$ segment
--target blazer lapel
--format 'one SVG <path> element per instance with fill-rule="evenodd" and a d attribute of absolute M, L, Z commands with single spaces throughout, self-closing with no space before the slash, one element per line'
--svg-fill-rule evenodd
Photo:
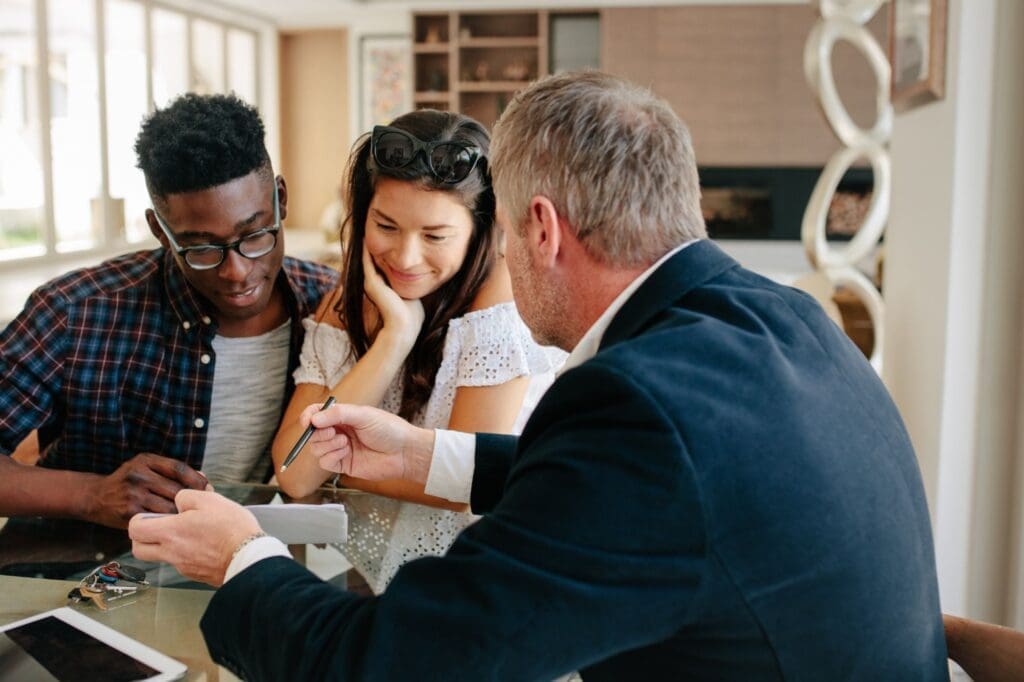
<path fill-rule="evenodd" d="M 670 306 L 688 292 L 733 267 L 738 267 L 738 263 L 726 254 L 710 240 L 703 239 L 685 248 L 660 266 L 626 302 L 613 319 L 601 341 L 600 350 L 631 337 L 652 318 Z"/>

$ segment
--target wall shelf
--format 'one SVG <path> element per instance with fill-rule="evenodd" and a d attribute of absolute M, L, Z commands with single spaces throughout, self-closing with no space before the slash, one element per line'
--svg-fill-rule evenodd
<path fill-rule="evenodd" d="M 528 85 L 529 81 L 474 81 L 472 82 L 458 82 L 458 88 L 460 92 L 471 93 L 492 93 L 507 92 L 512 93 L 521 89 Z"/>
<path fill-rule="evenodd" d="M 464 49 L 501 48 L 531 48 L 535 49 L 539 47 L 539 38 L 535 37 L 476 37 L 478 38 L 459 39 L 459 46 Z"/>
<path fill-rule="evenodd" d="M 450 50 L 448 42 L 442 43 L 438 42 L 436 43 L 416 43 L 413 47 L 414 53 L 419 54 L 447 54 Z"/>

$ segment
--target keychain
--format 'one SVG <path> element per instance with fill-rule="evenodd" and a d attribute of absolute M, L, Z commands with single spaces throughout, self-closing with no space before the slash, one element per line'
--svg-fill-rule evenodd
<path fill-rule="evenodd" d="M 96 568 L 80 581 L 79 585 L 70 591 L 67 596 L 70 603 L 79 603 L 89 600 L 101 610 L 108 610 L 108 603 L 126 597 L 135 595 L 141 590 L 149 587 L 144 571 L 135 567 L 123 565 L 116 561 L 112 561 Z M 118 584 L 122 580 L 132 584 L 126 585 Z"/>

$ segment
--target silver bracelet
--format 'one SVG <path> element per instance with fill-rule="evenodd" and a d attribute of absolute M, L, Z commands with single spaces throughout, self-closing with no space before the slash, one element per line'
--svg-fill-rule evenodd
<path fill-rule="evenodd" d="M 232 555 L 232 562 L 237 555 L 238 555 L 240 551 L 253 541 L 263 537 L 268 537 L 268 534 L 262 531 L 250 535 L 243 539 L 239 545 L 235 549 Z"/>

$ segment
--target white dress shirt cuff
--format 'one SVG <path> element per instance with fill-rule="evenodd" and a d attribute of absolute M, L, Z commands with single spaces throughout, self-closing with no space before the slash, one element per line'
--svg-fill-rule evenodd
<path fill-rule="evenodd" d="M 228 567 L 224 577 L 224 584 L 232 578 L 250 566 L 265 559 L 277 556 L 291 557 L 286 545 L 275 537 L 268 536 L 258 538 L 245 545 L 234 557 Z"/>
<path fill-rule="evenodd" d="M 470 503 L 475 462 L 475 434 L 439 429 L 435 431 L 434 449 L 425 488 L 427 494 L 462 503 Z"/>

